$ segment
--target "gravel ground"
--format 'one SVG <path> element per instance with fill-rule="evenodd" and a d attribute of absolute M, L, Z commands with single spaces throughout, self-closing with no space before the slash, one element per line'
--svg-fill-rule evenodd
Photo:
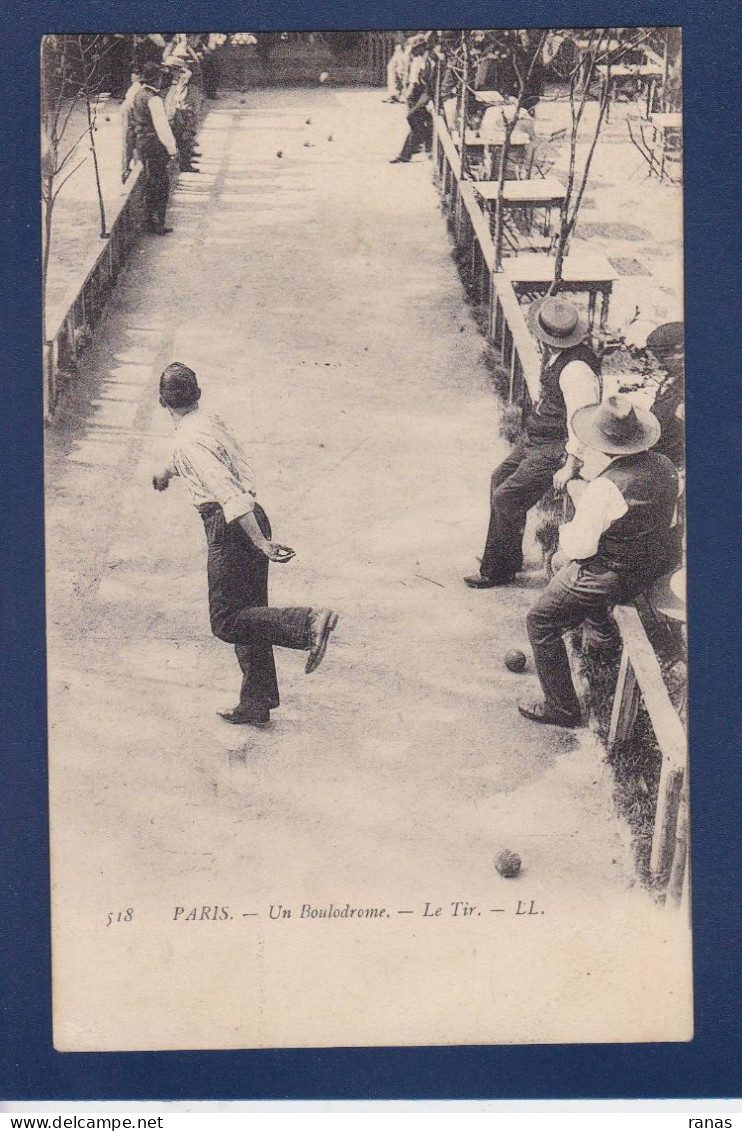
<path fill-rule="evenodd" d="M 516 714 L 516 699 L 537 689 L 533 671 L 514 676 L 501 665 L 505 649 L 526 644 L 524 616 L 542 579 L 534 570 L 503 592 L 471 592 L 460 582 L 482 548 L 490 468 L 505 452 L 478 331 L 464 302 L 427 160 L 390 167 L 405 128 L 401 110 L 381 103 L 380 92 L 313 89 L 223 97 L 205 120 L 200 175 L 182 175 L 172 208 L 173 235 L 141 242 L 47 441 L 47 541 L 56 1044 L 63 1049 L 667 1039 L 689 1036 L 689 948 L 685 932 L 634 883 L 628 833 L 614 813 L 612 777 L 594 736 L 536 727 Z M 267 733 L 228 727 L 214 712 L 237 698 L 238 671 L 230 648 L 209 636 L 202 526 L 177 482 L 162 497 L 151 491 L 151 473 L 168 452 L 171 424 L 156 402 L 157 374 L 173 358 L 194 366 L 203 381 L 203 406 L 229 418 L 245 438 L 257 466 L 259 495 L 279 538 L 298 549 L 292 564 L 272 569 L 272 603 L 330 605 L 342 618 L 321 670 L 307 679 L 301 654 L 279 653 L 283 705 Z M 327 905 L 385 908 L 377 921 L 310 921 L 299 916 L 302 904 Z M 495 874 L 493 857 L 504 846 L 523 856 L 523 872 L 512 881 Z M 175 921 L 175 907 L 228 907 L 225 920 Z M 477 906 L 471 916 L 450 914 L 454 900 Z M 292 919 L 271 920 L 269 907 L 294 909 Z M 442 916 L 423 917 L 426 901 Z"/>

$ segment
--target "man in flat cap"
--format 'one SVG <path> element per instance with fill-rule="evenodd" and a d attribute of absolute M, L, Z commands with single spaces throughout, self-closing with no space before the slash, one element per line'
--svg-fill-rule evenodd
<path fill-rule="evenodd" d="M 610 606 L 631 600 L 664 573 L 674 549 L 670 534 L 678 499 L 678 474 L 670 459 L 652 449 L 660 437 L 660 423 L 652 413 L 635 407 L 627 397 L 614 395 L 601 404 L 584 407 L 575 413 L 570 424 L 583 446 L 582 483 L 575 481 L 570 491 L 575 502 L 575 517 L 560 528 L 560 553 L 566 561 L 551 580 L 527 616 L 527 627 L 544 699 L 519 705 L 520 713 L 534 722 L 570 727 L 581 726 L 581 708 L 573 685 L 563 634 L 588 622 L 593 632 L 610 638 L 612 627 Z"/>
<path fill-rule="evenodd" d="M 239 703 L 235 708 L 218 712 L 228 723 L 264 726 L 270 722 L 270 711 L 280 705 L 273 651 L 273 645 L 310 652 L 304 670 L 311 674 L 323 660 L 330 635 L 339 619 L 333 610 L 304 607 L 275 608 L 268 605 L 268 562 L 287 563 L 294 555 L 294 550 L 273 540 L 269 520 L 256 499 L 254 472 L 241 446 L 220 418 L 199 411 L 201 392 L 194 370 L 176 361 L 165 368 L 160 379 L 160 403 L 169 412 L 175 426 L 176 438 L 171 464 L 152 478 L 157 491 L 164 491 L 172 478 L 179 475 L 202 519 L 208 547 L 209 608 L 212 632 L 221 640 L 233 644 L 243 675 Z"/>

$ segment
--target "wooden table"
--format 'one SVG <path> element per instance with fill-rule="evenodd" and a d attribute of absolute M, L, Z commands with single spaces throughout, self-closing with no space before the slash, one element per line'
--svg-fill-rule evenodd
<path fill-rule="evenodd" d="M 584 85 L 587 77 L 589 60 L 593 56 L 601 57 L 618 51 L 621 45 L 617 39 L 606 40 L 594 38 L 579 38 L 572 41 L 578 50 L 578 60 L 580 76 L 580 84 Z"/>
<path fill-rule="evenodd" d="M 523 209 L 526 214 L 540 208 L 545 211 L 543 234 L 548 236 L 551 225 L 551 208 L 561 206 L 566 196 L 566 189 L 555 177 L 547 177 L 542 179 L 506 181 L 503 186 L 503 206 L 510 209 Z M 497 199 L 497 181 L 476 181 L 474 185 L 475 190 L 492 212 Z"/>
<path fill-rule="evenodd" d="M 650 116 L 655 91 L 658 80 L 663 77 L 663 69 L 655 64 L 626 64 L 618 65 L 598 64 L 595 69 L 603 84 L 610 82 L 612 88 L 609 92 L 611 100 L 615 100 L 615 84 L 618 79 L 632 77 L 636 79 L 639 86 L 645 80 L 647 88 L 646 115 Z M 606 112 L 607 118 L 610 107 L 610 100 Z"/>
<path fill-rule="evenodd" d="M 661 181 L 664 177 L 666 158 L 668 153 L 674 153 L 678 154 L 682 152 L 682 113 L 652 113 L 649 119 L 658 140 L 661 154 L 660 158 L 658 176 Z M 650 165 L 650 174 L 652 170 Z"/>
<path fill-rule="evenodd" d="M 616 271 L 606 257 L 598 252 L 577 252 L 566 256 L 563 265 L 563 290 L 575 292 L 586 292 L 588 296 L 588 313 L 590 328 L 595 324 L 597 296 L 601 295 L 601 311 L 599 325 L 603 329 L 607 320 L 613 283 L 618 276 Z M 554 278 L 554 258 L 536 254 L 522 254 L 503 262 L 503 272 L 510 281 L 518 295 L 527 294 L 539 297 L 546 295 Z"/>
<path fill-rule="evenodd" d="M 504 143 L 504 132 L 501 134 L 488 134 L 482 137 L 478 131 L 467 129 L 465 136 L 465 144 L 467 148 L 488 147 L 502 147 Z M 527 134 L 516 128 L 511 136 L 510 143 L 510 147 L 515 148 L 526 147 L 529 143 L 530 139 Z"/>
<path fill-rule="evenodd" d="M 491 163 L 493 170 L 501 157 L 502 149 L 504 145 L 504 132 L 500 134 L 488 133 L 483 136 L 477 130 L 467 129 L 465 135 L 465 146 L 466 156 L 472 155 L 480 149 L 482 162 L 488 155 L 491 159 Z M 508 155 L 508 159 L 518 160 L 524 155 L 525 151 L 531 140 L 527 134 L 516 128 L 511 136 Z"/>
<path fill-rule="evenodd" d="M 482 90 L 473 92 L 475 101 L 488 106 L 502 104 L 504 106 L 508 105 L 500 92 L 493 90 Z"/>

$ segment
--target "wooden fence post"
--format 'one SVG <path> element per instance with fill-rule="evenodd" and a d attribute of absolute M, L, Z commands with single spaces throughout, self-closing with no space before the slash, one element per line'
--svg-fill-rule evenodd
<path fill-rule="evenodd" d="M 639 686 L 631 662 L 628 648 L 623 646 L 608 735 L 608 749 L 612 751 L 617 743 L 625 742 L 629 737 L 636 720 L 639 702 Z"/>
<path fill-rule="evenodd" d="M 674 852 L 668 885 L 667 897 L 669 905 L 678 908 L 681 904 L 684 890 L 688 882 L 689 835 L 690 831 L 688 788 L 685 779 L 680 796 Z"/>
<path fill-rule="evenodd" d="M 675 846 L 684 774 L 681 768 L 671 766 L 667 759 L 663 758 L 652 842 L 650 865 L 651 872 L 658 880 L 665 881 L 670 873 Z"/>

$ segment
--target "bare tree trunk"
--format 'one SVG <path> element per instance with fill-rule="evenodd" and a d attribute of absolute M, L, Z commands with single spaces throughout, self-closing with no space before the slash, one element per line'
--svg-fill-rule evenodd
<path fill-rule="evenodd" d="M 100 217 L 100 238 L 107 238 L 108 234 L 106 222 L 105 207 L 100 177 L 95 138 L 95 116 L 92 111 L 89 89 L 86 84 L 84 91 L 91 153 L 92 153 L 94 170 Z"/>
<path fill-rule="evenodd" d="M 502 267 L 502 250 L 504 231 L 504 212 L 503 203 L 504 183 L 512 136 L 516 128 L 523 105 L 528 85 L 536 62 L 542 54 L 548 35 L 548 31 L 541 33 L 538 44 L 531 57 L 525 77 L 521 74 L 515 61 L 514 65 L 519 82 L 519 93 L 513 117 L 510 121 L 503 115 L 505 129 L 497 185 L 497 193 L 495 207 L 495 232 L 494 236 L 495 258 L 495 270 L 500 271 Z"/>
<path fill-rule="evenodd" d="M 497 193 L 495 205 L 495 231 L 493 240 L 495 249 L 495 270 L 499 272 L 502 268 L 502 251 L 504 231 L 504 215 L 503 199 L 505 175 L 509 152 L 511 138 L 517 121 L 517 113 L 511 122 L 505 120 L 505 132 L 501 151 L 497 185 Z"/>
<path fill-rule="evenodd" d="M 570 77 L 569 99 L 572 124 L 570 136 L 570 157 L 565 197 L 560 209 L 560 228 L 555 251 L 554 276 L 548 292 L 550 296 L 558 293 L 563 283 L 563 268 L 571 237 L 574 230 L 589 175 L 592 159 L 605 116 L 610 88 L 610 61 L 608 61 L 608 72 L 601 90 L 598 114 L 585 164 L 580 178 L 576 199 L 574 195 L 577 173 L 577 153 L 580 126 L 588 99 L 591 82 L 594 76 L 603 41 L 606 35 L 610 38 L 611 29 L 598 29 L 596 42 L 589 42 L 587 58 L 580 68 L 574 70 Z M 584 70 L 584 81 L 581 85 L 579 101 L 576 101 L 576 89 L 579 84 L 580 70 Z"/>
<path fill-rule="evenodd" d="M 468 172 L 468 167 L 465 138 L 468 115 L 469 59 L 468 33 L 462 29 L 461 40 L 463 55 L 463 69 L 462 74 L 461 97 L 459 111 L 459 130 L 461 161 L 461 178 L 466 179 Z"/>
<path fill-rule="evenodd" d="M 42 315 L 43 337 L 46 342 L 46 300 L 48 273 L 50 260 L 50 254 L 54 200 L 53 193 L 53 177 L 46 177 L 43 191 L 44 211 L 44 243 L 42 255 Z"/>

